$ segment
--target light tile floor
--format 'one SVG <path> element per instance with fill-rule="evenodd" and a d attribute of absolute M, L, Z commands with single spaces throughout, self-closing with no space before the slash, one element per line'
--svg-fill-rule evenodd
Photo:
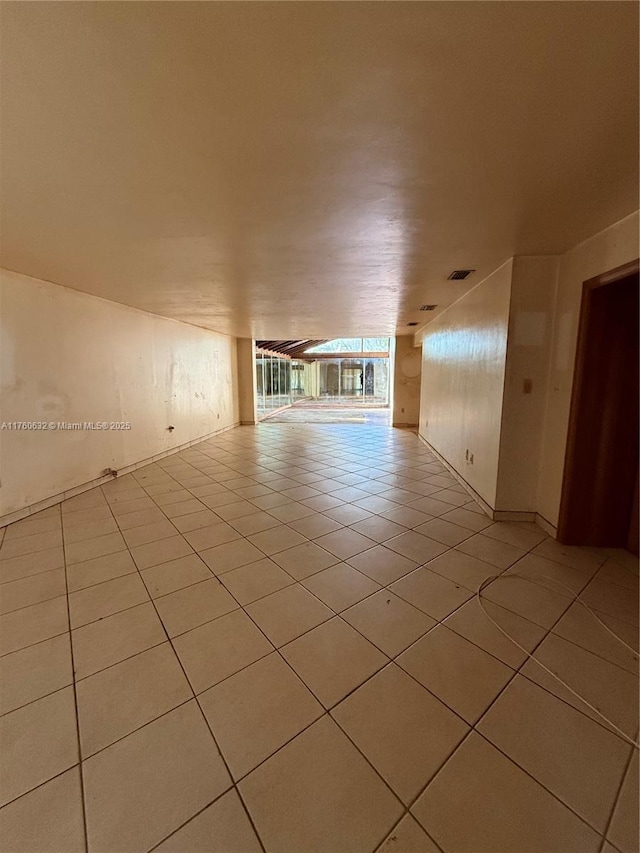
<path fill-rule="evenodd" d="M 575 601 L 579 592 L 614 633 L 638 648 L 638 565 L 626 551 L 561 547 L 532 524 L 492 523 L 412 433 L 374 424 L 268 424 L 234 430 L 10 526 L 0 533 L 0 848 L 7 853 L 138 852 L 393 853 L 631 853 L 638 850 L 638 753 L 628 742 L 638 737 L 638 659 Z M 540 668 L 493 626 L 473 594 L 492 575 L 499 575 L 485 590 L 485 605 L 499 624 L 625 733 L 627 739 Z"/>

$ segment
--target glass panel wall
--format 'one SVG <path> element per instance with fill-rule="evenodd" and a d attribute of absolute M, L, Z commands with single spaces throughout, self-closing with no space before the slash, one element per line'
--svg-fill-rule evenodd
<path fill-rule="evenodd" d="M 389 358 L 372 358 L 356 359 L 342 358 L 340 359 L 326 359 L 316 362 L 318 371 L 318 397 L 327 402 L 355 402 L 373 405 L 387 405 L 389 401 Z"/>
<path fill-rule="evenodd" d="M 257 412 L 258 418 L 264 417 L 271 412 L 291 403 L 291 361 L 285 358 L 281 358 L 256 350 L 256 382 Z"/>
<path fill-rule="evenodd" d="M 350 338 L 354 343 L 353 356 L 344 348 L 345 339 L 335 342 L 328 342 L 330 355 L 312 360 L 293 360 L 256 349 L 256 389 L 258 418 L 262 419 L 272 412 L 299 400 L 314 400 L 324 403 L 340 403 L 350 405 L 389 406 L 390 382 L 390 358 L 381 354 L 389 351 L 389 338 Z M 331 349 L 336 343 L 341 347 L 334 356 Z"/>
<path fill-rule="evenodd" d="M 292 400 L 298 400 L 310 395 L 306 388 L 307 383 L 306 378 L 305 364 L 300 362 L 292 361 L 291 364 L 291 394 Z"/>

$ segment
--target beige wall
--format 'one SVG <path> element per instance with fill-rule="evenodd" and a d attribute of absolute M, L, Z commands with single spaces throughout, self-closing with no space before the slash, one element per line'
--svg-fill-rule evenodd
<path fill-rule="evenodd" d="M 637 212 L 559 256 L 517 257 L 506 263 L 427 326 L 417 337 L 423 341 L 423 358 L 420 433 L 493 509 L 506 512 L 536 512 L 554 528 L 558 521 L 582 288 L 584 281 L 638 258 L 639 217 Z M 473 466 L 465 460 L 466 448 L 475 455 Z M 524 393 L 524 380 L 531 380 L 531 394 Z"/>
<path fill-rule="evenodd" d="M 395 350 L 393 388 L 393 416 L 392 421 L 394 426 L 415 426 L 419 423 L 421 379 L 422 359 L 420 348 L 414 346 L 414 340 L 412 335 L 404 335 L 395 337 Z"/>
<path fill-rule="evenodd" d="M 639 216 L 636 212 L 573 248 L 560 258 L 555 306 L 552 348 L 549 375 L 549 389 L 544 426 L 538 494 L 538 512 L 553 526 L 557 525 L 559 511 L 572 385 L 582 287 L 583 281 L 638 258 Z"/>
<path fill-rule="evenodd" d="M 509 260 L 431 322 L 422 333 L 423 348 L 422 381 L 419 432 L 475 490 L 494 508 L 496 499 L 501 418 L 504 384 L 512 268 L 513 262 Z M 473 465 L 466 461 L 465 455 L 467 448 L 474 458 Z"/>
<path fill-rule="evenodd" d="M 548 371 L 552 337 L 553 317 L 558 261 L 556 256 L 520 257 L 513 258 L 508 340 L 503 405 L 497 492 L 495 510 L 512 512 L 536 512 L 537 492 L 548 383 Z M 531 390 L 525 393 L 525 381 Z"/>
<path fill-rule="evenodd" d="M 239 417 L 242 424 L 251 425 L 257 423 L 255 345 L 253 340 L 249 338 L 237 338 L 238 383 Z"/>
<path fill-rule="evenodd" d="M 0 277 L 0 421 L 131 422 L 131 431 L 0 431 L 0 517 L 99 477 L 106 468 L 120 469 L 238 422 L 235 339 L 133 309 L 79 292 L 2 270 Z"/>

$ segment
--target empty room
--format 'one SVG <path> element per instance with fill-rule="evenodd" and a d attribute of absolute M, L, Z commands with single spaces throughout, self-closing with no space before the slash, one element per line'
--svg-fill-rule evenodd
<path fill-rule="evenodd" d="M 11 853 L 638 853 L 638 625 L 639 5 L 625 0 L 267 1 L 0 0 L 0 850 Z"/>

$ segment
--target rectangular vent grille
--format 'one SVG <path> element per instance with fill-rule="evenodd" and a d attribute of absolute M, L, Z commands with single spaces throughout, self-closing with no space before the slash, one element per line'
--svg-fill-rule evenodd
<path fill-rule="evenodd" d="M 448 276 L 448 280 L 464 280 L 476 270 L 472 269 L 462 269 L 460 270 L 455 270 Z"/>
<path fill-rule="evenodd" d="M 413 327 L 418 325 L 418 323 L 416 322 L 411 322 L 407 323 L 408 328 L 409 327 Z"/>
<path fill-rule="evenodd" d="M 432 311 L 436 309 L 438 305 L 432 304 L 426 304 L 428 305 L 423 305 L 420 307 L 420 311 Z"/>

